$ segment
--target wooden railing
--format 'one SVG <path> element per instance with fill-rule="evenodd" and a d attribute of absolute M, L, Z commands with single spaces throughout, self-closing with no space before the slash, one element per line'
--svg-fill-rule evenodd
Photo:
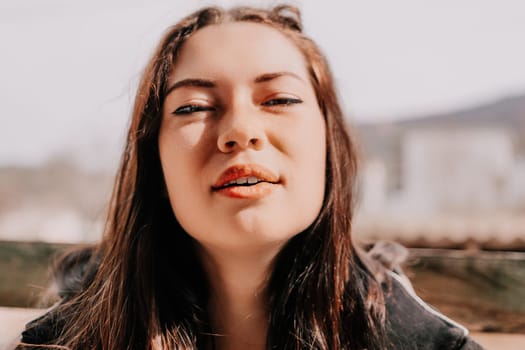
<path fill-rule="evenodd" d="M 494 252 L 444 249 L 412 249 L 404 270 L 407 274 L 421 298 L 448 316 L 465 325 L 473 331 L 517 333 L 525 333 L 525 252 Z M 0 306 L 24 307 L 47 306 L 45 301 L 40 303 L 48 285 L 49 267 L 54 256 L 68 247 L 68 245 L 42 243 L 0 242 Z"/>

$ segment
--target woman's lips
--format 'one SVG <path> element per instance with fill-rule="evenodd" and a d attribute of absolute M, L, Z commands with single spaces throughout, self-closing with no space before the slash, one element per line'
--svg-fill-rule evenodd
<path fill-rule="evenodd" d="M 252 199 L 261 198 L 271 193 L 280 182 L 279 177 L 265 167 L 257 164 L 242 164 L 229 167 L 220 175 L 218 179 L 212 187 L 212 191 L 234 198 L 241 198 Z M 239 181 L 238 185 L 235 181 Z M 253 182 L 257 179 L 256 183 Z"/>

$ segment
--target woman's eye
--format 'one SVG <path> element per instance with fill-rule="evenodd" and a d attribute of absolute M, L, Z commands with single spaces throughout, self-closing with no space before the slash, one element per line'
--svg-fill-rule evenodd
<path fill-rule="evenodd" d="M 287 105 L 302 103 L 303 101 L 297 98 L 276 98 L 264 102 L 262 106 L 282 106 L 280 105 L 289 106 Z"/>
<path fill-rule="evenodd" d="M 178 115 L 184 115 L 205 111 L 215 111 L 215 108 L 210 106 L 192 105 L 185 105 L 176 109 L 173 113 L 173 114 Z"/>

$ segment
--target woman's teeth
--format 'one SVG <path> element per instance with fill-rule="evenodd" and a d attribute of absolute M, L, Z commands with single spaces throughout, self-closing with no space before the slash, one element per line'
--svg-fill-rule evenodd
<path fill-rule="evenodd" d="M 258 183 L 260 181 L 257 177 L 251 176 L 249 177 L 242 177 L 231 181 L 226 183 L 224 186 L 238 185 L 242 185 L 249 184 L 249 185 Z"/>

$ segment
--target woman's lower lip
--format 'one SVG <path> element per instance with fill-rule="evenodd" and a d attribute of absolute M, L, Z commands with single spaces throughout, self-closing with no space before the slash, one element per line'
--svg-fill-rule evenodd
<path fill-rule="evenodd" d="M 274 190 L 277 185 L 272 183 L 262 182 L 257 184 L 249 186 L 232 186 L 216 190 L 217 193 L 233 198 L 248 199 L 257 199 L 262 198 L 270 194 Z"/>

